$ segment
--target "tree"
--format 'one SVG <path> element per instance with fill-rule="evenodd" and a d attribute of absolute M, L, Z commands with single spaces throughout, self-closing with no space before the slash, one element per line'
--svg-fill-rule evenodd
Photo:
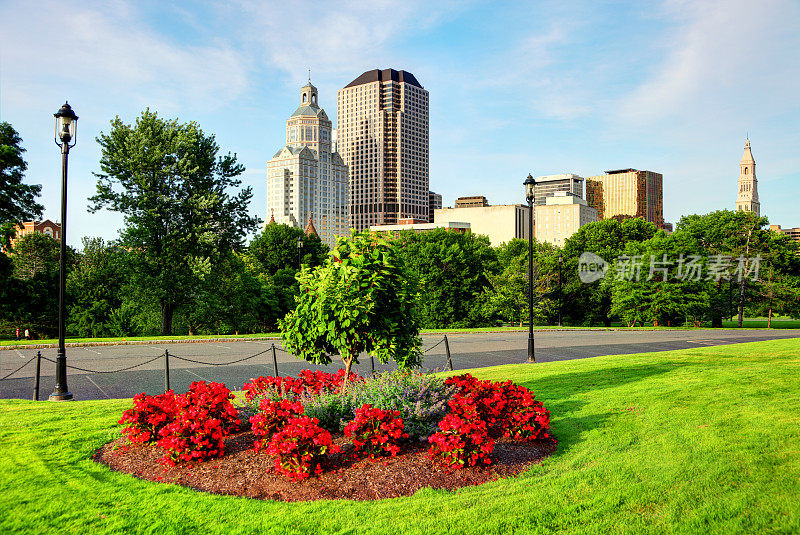
<path fill-rule="evenodd" d="M 326 365 L 331 362 L 330 355 L 339 355 L 344 363 L 346 372 L 343 392 L 353 363 L 358 363 L 359 354 L 366 351 L 385 363 L 392 359 L 402 368 L 408 368 L 422 363 L 421 342 L 415 307 L 417 297 L 414 286 L 407 278 L 402 261 L 397 252 L 387 241 L 372 234 L 354 232 L 349 240 L 341 238 L 324 265 L 314 269 L 304 267 L 298 276 L 300 291 L 296 308 L 280 322 L 281 336 L 287 350 L 306 361 Z"/>
<path fill-rule="evenodd" d="M 301 251 L 303 263 L 313 267 L 321 265 L 324 261 L 328 252 L 327 246 L 315 235 L 306 236 L 302 229 L 272 222 L 266 225 L 262 233 L 258 234 L 250 243 L 245 254 L 252 260 L 252 264 L 257 272 L 273 276 L 281 269 L 290 269 L 299 270 L 298 261 L 298 240 L 302 240 L 303 244 Z"/>
<path fill-rule="evenodd" d="M 57 276 L 59 268 L 60 246 L 58 240 L 44 234 L 35 232 L 26 235 L 17 240 L 10 252 L 14 265 L 14 271 L 16 278 L 29 279 L 39 274 L 44 274 L 48 276 Z M 72 256 L 75 252 L 69 251 L 68 255 Z"/>
<path fill-rule="evenodd" d="M 218 156 L 219 148 L 213 135 L 206 135 L 195 122 L 181 124 L 176 120 L 164 120 L 148 109 L 138 118 L 133 126 L 125 124 L 118 117 L 111 121 L 111 131 L 96 138 L 102 149 L 96 195 L 90 198 L 90 213 L 105 208 L 125 214 L 125 225 L 118 242 L 130 251 L 133 282 L 142 296 L 157 303 L 161 311 L 161 334 L 171 334 L 174 312 L 178 306 L 187 304 L 216 261 L 233 250 L 242 250 L 244 236 L 258 226 L 259 220 L 246 213 L 253 192 L 249 186 L 232 195 L 228 190 L 240 187 L 241 181 L 236 178 L 245 171 L 232 154 Z"/>
<path fill-rule="evenodd" d="M 485 298 L 484 292 L 492 287 L 489 276 L 498 272 L 496 252 L 490 247 L 488 237 L 469 233 L 461 234 L 442 229 L 420 233 L 410 231 L 401 232 L 392 242 L 408 269 L 409 276 L 418 281 L 420 292 L 419 310 L 422 323 L 426 328 L 471 327 L 490 325 L 490 320 L 484 315 L 485 309 L 481 300 Z"/>
<path fill-rule="evenodd" d="M 83 249 L 67 278 L 66 285 L 69 309 L 68 318 L 68 332 L 83 337 L 113 336 L 116 332 L 114 314 L 123 304 L 125 282 L 128 278 L 128 252 L 114 244 L 106 244 L 103 239 L 84 237 L 82 241 Z"/>
<path fill-rule="evenodd" d="M 10 243 L 10 239 L 16 233 L 17 225 L 22 221 L 35 219 L 42 216 L 43 207 L 34 200 L 40 195 L 42 185 L 27 185 L 22 182 L 27 166 L 22 154 L 26 151 L 21 145 L 22 141 L 17 131 L 8 122 L 0 122 L 0 246 L 7 248 Z"/>

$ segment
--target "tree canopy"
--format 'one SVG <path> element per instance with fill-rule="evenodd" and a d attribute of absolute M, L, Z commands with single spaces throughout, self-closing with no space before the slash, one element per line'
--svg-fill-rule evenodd
<path fill-rule="evenodd" d="M 43 208 L 35 199 L 40 195 L 42 185 L 30 185 L 22 183 L 27 169 L 27 164 L 23 157 L 25 150 L 22 146 L 22 140 L 17 131 L 8 122 L 0 122 L 0 240 L 0 245 L 7 247 L 16 230 L 17 224 L 23 221 L 36 219 L 42 216 Z"/>

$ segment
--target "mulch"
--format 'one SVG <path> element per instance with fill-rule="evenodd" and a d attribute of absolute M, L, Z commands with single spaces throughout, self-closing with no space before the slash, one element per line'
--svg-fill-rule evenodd
<path fill-rule="evenodd" d="M 323 499 L 373 500 L 412 495 L 422 488 L 453 490 L 519 474 L 552 453 L 556 447 L 549 441 L 536 441 L 529 443 L 503 438 L 496 441 L 492 465 L 451 470 L 427 457 L 428 442 L 413 442 L 408 444 L 396 458 L 374 462 L 367 460 L 353 461 L 348 454 L 351 445 L 345 436 L 334 436 L 334 440 L 344 451 L 332 456 L 324 474 L 293 483 L 273 471 L 273 458 L 263 452 L 256 452 L 252 449 L 255 438 L 251 431 L 244 431 L 225 437 L 225 456 L 192 465 L 183 463 L 171 468 L 162 464 L 163 450 L 156 446 L 128 445 L 127 438 L 122 437 L 103 446 L 94 454 L 94 459 L 116 471 L 127 473 L 141 479 L 180 485 L 211 493 L 283 501 L 311 501 Z"/>

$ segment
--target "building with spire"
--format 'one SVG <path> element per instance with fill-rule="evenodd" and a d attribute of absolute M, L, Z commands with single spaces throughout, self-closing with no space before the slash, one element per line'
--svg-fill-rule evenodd
<path fill-rule="evenodd" d="M 758 196 L 755 163 L 751 150 L 750 142 L 748 137 L 744 148 L 744 152 L 740 162 L 740 173 L 738 181 L 738 194 L 736 204 L 736 211 L 742 211 L 753 212 L 760 217 L 760 204 Z"/>
<path fill-rule="evenodd" d="M 398 224 L 402 219 L 417 222 L 429 222 L 429 95 L 412 73 L 391 69 L 375 69 L 364 73 L 338 92 L 337 123 L 337 136 L 338 148 L 349 170 L 350 182 L 350 221 L 353 228 L 362 230 L 374 225 Z"/>
<path fill-rule="evenodd" d="M 299 106 L 286 122 L 286 145 L 277 152 L 267 164 L 267 211 L 272 221 L 300 228 L 312 228 L 329 247 L 335 246 L 337 237 L 349 235 L 348 170 L 341 157 L 332 147 L 333 139 L 331 121 L 323 109 L 319 107 L 317 88 L 309 83 L 301 88 Z"/>

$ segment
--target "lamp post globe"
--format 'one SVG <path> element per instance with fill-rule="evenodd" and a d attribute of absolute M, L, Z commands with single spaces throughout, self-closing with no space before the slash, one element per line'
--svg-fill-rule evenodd
<path fill-rule="evenodd" d="M 67 384 L 67 375 L 65 341 L 66 306 L 65 299 L 66 271 L 66 242 L 67 220 L 67 184 L 68 156 L 70 148 L 74 147 L 76 143 L 77 124 L 78 118 L 71 106 L 67 102 L 54 114 L 55 120 L 54 142 L 61 148 L 62 156 L 62 193 L 61 216 L 60 252 L 59 269 L 59 322 L 58 326 L 59 340 L 56 362 L 56 384 L 53 392 L 49 397 L 49 401 L 68 401 L 73 400 L 73 396 L 69 391 Z"/>
<path fill-rule="evenodd" d="M 536 181 L 530 173 L 523 183 L 529 210 L 528 240 L 529 244 L 528 265 L 528 298 L 529 320 L 528 357 L 528 362 L 535 363 L 535 353 L 533 327 L 533 294 L 532 290 L 533 286 L 533 244 L 534 222 L 533 205 L 535 194 L 535 189 Z"/>

